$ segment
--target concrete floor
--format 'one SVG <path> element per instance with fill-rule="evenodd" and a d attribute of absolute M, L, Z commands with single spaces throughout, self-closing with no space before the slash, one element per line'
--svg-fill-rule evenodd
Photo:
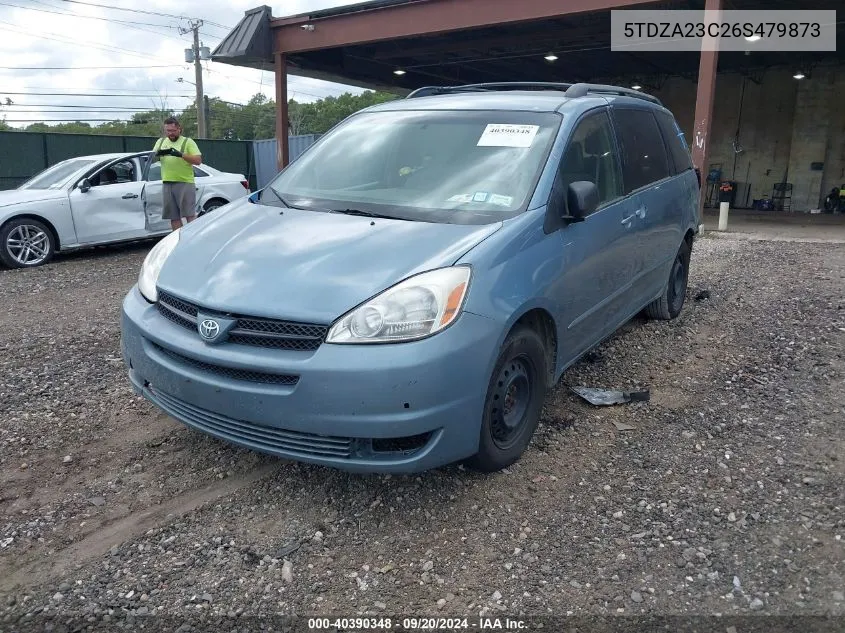
<path fill-rule="evenodd" d="M 717 235 L 724 234 L 735 238 L 776 241 L 831 243 L 845 243 L 845 214 L 818 214 L 765 212 L 738 210 L 730 210 L 726 232 L 721 233 L 717 230 L 719 214 L 718 209 L 705 209 L 704 218 L 704 231 Z"/>

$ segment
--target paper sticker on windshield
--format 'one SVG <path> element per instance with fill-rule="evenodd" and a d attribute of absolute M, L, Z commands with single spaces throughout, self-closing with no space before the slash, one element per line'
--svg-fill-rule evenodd
<path fill-rule="evenodd" d="M 512 147 L 527 148 L 531 146 L 540 126 L 535 125 L 502 124 L 488 124 L 485 129 L 476 146 L 499 147 Z"/>
<path fill-rule="evenodd" d="M 487 192 L 475 192 L 472 198 L 473 203 L 474 202 L 484 202 L 487 200 L 488 194 Z"/>
<path fill-rule="evenodd" d="M 458 194 L 449 198 L 446 202 L 467 203 L 472 201 L 472 194 Z"/>
<path fill-rule="evenodd" d="M 513 201 L 513 197 L 496 194 L 490 196 L 488 201 L 490 204 L 510 207 Z"/>

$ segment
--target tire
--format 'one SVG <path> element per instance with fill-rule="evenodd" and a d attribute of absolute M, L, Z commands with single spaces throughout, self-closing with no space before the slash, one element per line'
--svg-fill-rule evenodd
<path fill-rule="evenodd" d="M 0 230 L 0 261 L 9 268 L 30 268 L 46 264 L 51 261 L 55 253 L 55 239 L 52 232 L 42 221 L 26 218 L 16 218 L 4 224 Z"/>
<path fill-rule="evenodd" d="M 212 199 L 204 206 L 202 211 L 199 215 L 203 215 L 228 204 L 226 201 L 219 199 Z"/>
<path fill-rule="evenodd" d="M 547 363 L 544 344 L 540 336 L 530 328 L 520 327 L 509 334 L 502 347 L 489 383 L 484 407 L 478 452 L 467 460 L 467 465 L 474 470 L 488 473 L 498 471 L 516 462 L 525 451 L 537 427 L 546 394 Z"/>
<path fill-rule="evenodd" d="M 691 248 L 689 243 L 685 239 L 675 257 L 667 283 L 661 296 L 646 307 L 646 315 L 652 320 L 674 320 L 680 313 L 684 304 L 688 283 Z"/>

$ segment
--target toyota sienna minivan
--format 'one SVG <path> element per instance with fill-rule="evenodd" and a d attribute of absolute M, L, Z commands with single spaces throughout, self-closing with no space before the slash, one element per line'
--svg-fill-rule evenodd
<path fill-rule="evenodd" d="M 415 472 L 461 461 L 483 472 L 497 471 L 520 459 L 536 430 L 545 395 L 567 368 L 637 314 L 665 320 L 676 318 L 684 305 L 692 245 L 699 228 L 699 175 L 675 118 L 655 97 L 625 88 L 587 84 L 516 84 L 421 88 L 405 98 L 362 110 L 341 122 L 257 193 L 225 206 L 160 240 L 146 258 L 137 282 L 123 302 L 121 348 L 134 389 L 176 420 L 214 437 L 280 457 L 361 472 Z"/>

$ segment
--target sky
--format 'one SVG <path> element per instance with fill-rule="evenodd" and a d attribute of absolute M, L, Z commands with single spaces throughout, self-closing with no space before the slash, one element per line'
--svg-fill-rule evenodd
<path fill-rule="evenodd" d="M 179 111 L 191 103 L 195 96 L 195 85 L 176 81 L 194 82 L 194 66 L 185 62 L 185 48 L 192 46 L 192 33 L 181 34 L 179 29 L 189 27 L 192 19 L 204 20 L 200 32 L 201 44 L 213 50 L 249 9 L 268 4 L 277 18 L 326 8 L 361 3 L 347 0 L 286 0 L 276 5 L 255 0 L 146 0 L 142 4 L 134 0 L 0 0 L 0 117 L 5 116 L 8 124 L 19 128 L 28 122 L 89 119 L 92 126 L 103 120 L 128 119 L 135 112 L 164 107 Z M 203 76 L 204 91 L 207 96 L 242 104 L 260 92 L 274 99 L 274 73 L 205 61 Z M 288 97 L 304 103 L 348 92 L 359 94 L 361 89 L 307 78 L 288 77 Z M 4 105 L 11 98 L 13 105 Z"/>

